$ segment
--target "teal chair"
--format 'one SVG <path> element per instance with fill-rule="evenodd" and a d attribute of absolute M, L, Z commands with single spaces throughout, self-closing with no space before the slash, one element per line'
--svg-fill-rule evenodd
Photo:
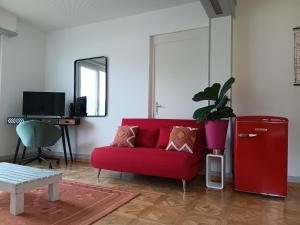
<path fill-rule="evenodd" d="M 38 152 L 38 156 L 31 158 L 22 160 L 22 164 L 24 165 L 33 161 L 37 160 L 40 162 L 45 162 L 49 163 L 47 159 L 51 159 L 59 161 L 59 159 L 47 157 L 44 156 L 42 150 L 47 147 L 53 146 L 59 140 L 61 136 L 61 132 L 59 128 L 54 125 L 40 121 L 32 120 L 28 120 L 30 121 L 25 121 L 21 123 L 16 127 L 16 131 L 23 144 L 26 148 L 30 147 L 37 148 Z M 52 168 L 52 165 L 50 161 L 49 168 Z"/>

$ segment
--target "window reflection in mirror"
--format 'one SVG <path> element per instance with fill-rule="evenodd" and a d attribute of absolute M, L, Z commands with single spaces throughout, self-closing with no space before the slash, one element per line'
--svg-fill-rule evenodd
<path fill-rule="evenodd" d="M 107 57 L 96 57 L 98 58 L 93 58 L 77 60 L 75 62 L 75 89 L 74 94 L 75 92 L 74 100 L 78 97 L 87 96 L 87 105 L 86 109 L 87 113 L 87 116 L 106 116 L 106 92 L 107 86 L 106 88 L 107 80 Z"/>

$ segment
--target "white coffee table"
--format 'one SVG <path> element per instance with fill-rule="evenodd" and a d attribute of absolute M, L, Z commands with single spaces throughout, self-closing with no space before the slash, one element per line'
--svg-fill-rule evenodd
<path fill-rule="evenodd" d="M 0 163 L 0 190 L 3 191 L 10 192 L 10 211 L 12 215 L 17 215 L 24 212 L 24 192 L 44 185 L 48 185 L 48 201 L 55 201 L 59 199 L 59 183 L 62 179 L 62 173 L 57 172 L 50 170 L 34 168 L 26 166 L 19 165 L 8 163 Z"/>

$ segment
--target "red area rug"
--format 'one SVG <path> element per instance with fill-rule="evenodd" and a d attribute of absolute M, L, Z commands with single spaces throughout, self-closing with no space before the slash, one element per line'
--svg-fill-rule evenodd
<path fill-rule="evenodd" d="M 36 189 L 25 193 L 24 198 L 25 198 L 24 213 L 17 216 L 11 215 L 9 211 L 10 198 L 10 194 L 5 192 L 0 192 L 0 224 L 3 225 L 89 225 L 118 208 L 125 203 L 136 197 L 139 193 L 115 189 L 105 188 L 98 186 L 67 181 L 63 181 L 60 185 L 60 200 L 53 202 L 48 202 L 48 191 L 47 186 Z"/>

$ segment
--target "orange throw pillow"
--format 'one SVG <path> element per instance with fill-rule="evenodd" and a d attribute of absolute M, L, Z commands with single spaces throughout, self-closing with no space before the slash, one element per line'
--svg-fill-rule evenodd
<path fill-rule="evenodd" d="M 186 127 L 174 126 L 170 134 L 169 142 L 167 146 L 166 150 L 173 150 L 189 152 L 189 153 L 193 154 L 193 148 L 196 141 L 197 130 L 199 130 L 196 128 Z"/>
<path fill-rule="evenodd" d="M 126 126 L 119 126 L 115 137 L 113 142 L 111 145 L 111 146 L 122 147 L 134 147 L 136 135 L 138 130 L 138 126 L 130 126 L 124 125 Z"/>

